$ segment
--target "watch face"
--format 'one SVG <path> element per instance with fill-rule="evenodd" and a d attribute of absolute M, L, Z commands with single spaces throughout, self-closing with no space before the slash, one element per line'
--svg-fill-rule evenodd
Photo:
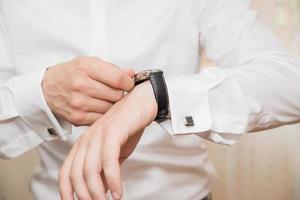
<path fill-rule="evenodd" d="M 160 69 L 154 69 L 152 70 L 146 70 L 141 72 L 134 75 L 134 79 L 135 83 L 139 83 L 149 79 L 150 74 L 158 72 L 162 72 L 161 71 Z"/>

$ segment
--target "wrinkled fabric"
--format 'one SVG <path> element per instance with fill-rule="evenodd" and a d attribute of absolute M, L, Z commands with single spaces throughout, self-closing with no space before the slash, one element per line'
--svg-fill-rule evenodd
<path fill-rule="evenodd" d="M 152 123 L 146 130 L 135 152 L 125 163 L 122 168 L 124 184 L 124 199 L 177 199 L 201 199 L 209 193 L 215 176 L 215 171 L 209 160 L 201 138 L 207 139 L 216 143 L 231 145 L 237 141 L 242 134 L 300 121 L 300 75 L 299 62 L 291 58 L 278 42 L 277 38 L 261 24 L 255 11 L 249 9 L 247 1 L 239 0 L 141 0 L 135 1 L 79 0 L 35 1 L 0 0 L 0 158 L 13 158 L 33 148 L 37 148 L 41 159 L 41 163 L 31 181 L 31 188 L 36 199 L 50 200 L 59 199 L 57 180 L 58 170 L 71 147 L 79 135 L 83 133 L 86 127 L 74 127 L 62 119 L 57 119 L 46 104 L 41 87 L 41 82 L 46 68 L 79 56 L 96 56 L 122 67 L 132 67 L 136 72 L 148 69 L 161 68 L 165 74 L 170 102 L 170 119 L 160 123 Z M 200 61 L 199 48 L 204 48 L 208 57 L 215 62 L 215 67 L 199 70 Z M 192 116 L 195 125 L 190 127 L 185 126 L 185 116 Z M 48 128 L 54 129 L 57 135 L 50 135 Z"/>

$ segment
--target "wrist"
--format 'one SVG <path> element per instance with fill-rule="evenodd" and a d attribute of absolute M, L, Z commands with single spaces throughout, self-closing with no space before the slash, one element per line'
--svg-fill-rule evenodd
<path fill-rule="evenodd" d="M 149 117 L 150 115 L 152 119 L 153 117 L 152 121 L 154 121 L 158 111 L 158 107 L 154 92 L 151 84 L 149 80 L 140 84 L 135 87 L 133 92 L 137 92 L 142 98 L 140 99 L 140 103 L 143 104 L 148 115 Z"/>
<path fill-rule="evenodd" d="M 134 79 L 135 85 L 141 84 L 142 83 L 147 80 L 151 80 L 150 81 L 157 104 L 157 114 L 155 118 L 155 120 L 162 121 L 166 119 L 168 115 L 169 111 L 168 110 L 169 104 L 169 100 L 167 88 L 162 70 L 158 69 L 153 69 L 151 70 L 146 70 L 139 73 L 135 74 Z"/>

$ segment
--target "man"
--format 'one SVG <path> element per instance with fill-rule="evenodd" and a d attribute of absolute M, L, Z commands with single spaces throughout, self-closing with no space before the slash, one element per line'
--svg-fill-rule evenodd
<path fill-rule="evenodd" d="M 299 64 L 289 56 L 276 39 L 259 21 L 256 13 L 248 8 L 248 3 L 242 0 L 161 0 L 117 1 L 89 0 L 29 1 L 1 0 L 1 55 L 1 98 L 0 153 L 2 158 L 13 158 L 36 146 L 41 156 L 41 165 L 33 177 L 31 187 L 36 199 L 73 199 L 74 195 L 79 199 L 105 199 L 105 191 L 109 189 L 114 199 L 204 199 L 210 192 L 215 173 L 202 143 L 196 135 L 217 143 L 232 145 L 242 134 L 298 122 L 300 118 L 300 73 Z M 134 72 L 126 67 L 133 68 L 135 72 L 158 68 L 162 70 L 159 90 L 151 80 L 146 80 L 134 87 L 133 76 Z M 209 58 L 218 66 L 199 71 L 199 47 L 204 48 Z M 132 156 L 123 165 L 121 174 L 119 164 L 131 154 L 139 140 L 139 145 Z M 165 98 L 158 102 L 157 92 Z M 59 180 L 60 197 L 57 176 L 60 167 Z M 121 175 L 125 187 L 121 188 Z M 174 136 L 185 135 L 171 138 L 166 132 Z M 123 91 L 129 93 L 123 97 Z"/>

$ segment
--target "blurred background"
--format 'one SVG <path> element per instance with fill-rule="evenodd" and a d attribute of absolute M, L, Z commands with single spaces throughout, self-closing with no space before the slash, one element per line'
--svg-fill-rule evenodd
<path fill-rule="evenodd" d="M 226 147 L 206 142 L 209 150 L 209 155 L 217 170 L 219 179 L 216 182 L 213 192 L 213 200 L 265 200 L 269 199 L 274 200 L 300 200 L 300 146 L 297 141 L 300 141 L 300 125 L 292 125 L 269 131 L 246 135 L 233 147 Z M 252 5 L 259 13 L 261 18 L 269 28 L 275 32 L 279 37 L 282 43 L 295 57 L 300 58 L 300 0 L 252 0 Z M 205 60 L 205 65 L 210 64 L 209 60 Z"/>
<path fill-rule="evenodd" d="M 264 200 L 268 199 L 277 200 L 300 200 L 300 146 L 298 143 L 300 140 L 300 125 L 292 125 L 269 131 L 252 134 L 244 136 L 234 147 L 226 147 L 206 142 L 209 150 L 209 155 L 215 166 L 218 172 L 219 177 L 215 184 L 213 191 L 213 200 Z M 300 0 L 252 0 L 253 7 L 258 10 L 262 19 L 267 25 L 271 29 L 278 35 L 285 47 L 289 49 L 292 54 L 300 59 Z M 0 200 L 32 200 L 28 185 L 30 177 L 34 169 L 38 162 L 38 158 L 34 150 L 16 159 L 12 160 L 0 160 Z M 203 64 L 210 65 L 210 60 L 204 59 Z"/>

